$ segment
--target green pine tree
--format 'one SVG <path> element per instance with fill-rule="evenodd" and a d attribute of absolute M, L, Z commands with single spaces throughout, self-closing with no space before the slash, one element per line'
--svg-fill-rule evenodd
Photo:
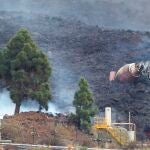
<path fill-rule="evenodd" d="M 30 98 L 31 99 L 35 100 L 39 103 L 40 107 L 40 109 L 44 108 L 48 111 L 48 102 L 51 98 L 51 94 L 49 86 L 49 78 L 51 74 L 51 68 L 47 57 L 36 45 L 33 41 L 29 32 L 25 29 L 20 29 L 16 34 L 8 43 L 5 49 L 0 52 L 0 77 L 5 83 L 6 88 L 10 91 L 10 94 L 13 102 L 16 104 L 15 113 L 19 113 L 20 109 L 21 102 Z"/>
<path fill-rule="evenodd" d="M 84 130 L 89 131 L 89 130 L 91 126 L 90 117 L 92 117 L 96 114 L 97 110 L 97 108 L 94 104 L 94 102 L 91 91 L 89 89 L 87 81 L 83 78 L 81 78 L 79 82 L 79 88 L 75 93 L 73 104 L 75 106 L 76 110 L 76 115 L 74 117 L 72 116 L 74 118 L 75 122 L 79 128 Z"/>

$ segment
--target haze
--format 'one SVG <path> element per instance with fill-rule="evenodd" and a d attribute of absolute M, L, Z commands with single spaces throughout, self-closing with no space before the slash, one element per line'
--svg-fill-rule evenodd
<path fill-rule="evenodd" d="M 75 19 L 91 25 L 99 25 L 100 27 L 118 29 L 127 29 L 145 31 L 150 30 L 150 21 L 149 17 L 150 15 L 150 11 L 149 7 L 150 5 L 150 1 L 148 0 L 94 0 L 41 0 L 6 0 L 0 0 L 0 10 L 15 11 L 19 11 L 37 13 L 46 13 L 50 15 L 51 16 L 59 16 L 71 19 Z"/>

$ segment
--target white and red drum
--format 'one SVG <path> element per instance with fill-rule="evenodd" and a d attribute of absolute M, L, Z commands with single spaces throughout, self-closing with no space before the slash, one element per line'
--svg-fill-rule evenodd
<path fill-rule="evenodd" d="M 127 64 L 120 68 L 117 72 L 117 73 L 114 71 L 112 71 L 110 72 L 109 81 L 117 80 L 116 79 L 122 82 L 129 82 L 133 80 L 138 77 L 139 77 L 140 73 L 140 67 L 139 65 L 135 63 L 130 63 L 132 64 Z"/>

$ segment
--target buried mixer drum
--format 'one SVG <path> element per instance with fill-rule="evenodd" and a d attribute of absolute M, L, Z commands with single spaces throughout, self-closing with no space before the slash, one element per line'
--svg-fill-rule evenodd
<path fill-rule="evenodd" d="M 131 81 L 140 76 L 140 72 L 141 70 L 140 65 L 135 63 L 130 63 L 132 64 L 127 64 L 121 67 L 117 72 L 113 71 L 110 72 L 110 76 L 109 79 L 110 81 L 117 80 L 123 82 L 127 82 Z"/>
<path fill-rule="evenodd" d="M 118 80 L 116 81 L 125 82 L 130 82 L 140 77 L 140 76 L 144 76 L 148 78 L 150 78 L 150 61 L 146 61 L 146 62 L 133 63 L 127 64 L 121 67 L 117 72 L 113 71 L 111 71 L 109 77 L 109 81 Z"/>
<path fill-rule="evenodd" d="M 139 65 L 135 63 L 130 63 L 132 64 L 127 64 L 122 67 L 117 71 L 116 75 L 116 79 L 122 82 L 127 81 L 131 81 L 138 77 L 139 77 L 140 73 L 140 66 Z"/>

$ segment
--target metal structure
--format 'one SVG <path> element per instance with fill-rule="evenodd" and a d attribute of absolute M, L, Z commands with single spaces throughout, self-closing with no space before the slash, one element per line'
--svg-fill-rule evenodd
<path fill-rule="evenodd" d="M 106 132 L 110 135 L 110 137 L 114 139 L 118 144 L 123 146 L 127 145 L 132 142 L 136 140 L 135 131 L 136 131 L 136 127 L 134 123 L 131 123 L 130 112 L 129 115 L 129 122 L 127 123 L 112 123 L 111 120 L 111 109 L 110 107 L 106 107 L 105 110 L 105 116 L 104 118 L 100 117 L 95 117 L 94 119 L 93 130 L 97 135 L 102 130 Z M 123 127 L 125 126 L 129 126 L 127 128 Z"/>

